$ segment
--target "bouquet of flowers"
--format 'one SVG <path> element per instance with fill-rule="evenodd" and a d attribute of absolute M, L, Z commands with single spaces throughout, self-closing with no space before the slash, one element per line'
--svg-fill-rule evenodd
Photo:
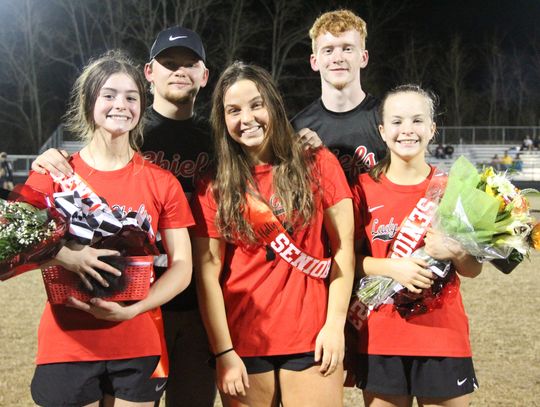
<path fill-rule="evenodd" d="M 481 262 L 490 261 L 500 270 L 506 273 L 510 272 L 529 255 L 530 249 L 540 249 L 540 224 L 529 214 L 529 205 L 526 195 L 539 192 L 532 189 L 519 190 L 509 180 L 506 173 L 497 172 L 490 166 L 479 172 L 466 158 L 460 157 L 453 165 L 448 176 L 446 188 L 432 219 L 432 226 L 450 238 L 458 241 L 465 250 Z M 364 277 L 360 282 L 356 295 L 366 306 L 375 307 L 386 302 L 393 296 L 393 302 L 401 316 L 407 318 L 424 313 L 439 306 L 448 297 L 457 292 L 456 279 L 450 263 L 438 261 L 429 257 L 420 247 L 411 255 L 425 259 L 437 277 L 432 287 L 419 295 L 413 295 L 389 277 L 375 276 Z"/>
<path fill-rule="evenodd" d="M 437 211 L 434 226 L 462 244 L 468 253 L 474 256 L 480 261 L 489 261 L 502 272 L 509 273 L 528 256 L 532 248 L 538 249 L 540 245 L 538 238 L 540 226 L 530 214 L 530 207 L 526 195 L 539 193 L 533 189 L 520 190 L 511 183 L 505 172 L 497 172 L 491 167 L 487 167 L 479 174 L 472 164 L 462 156 L 452 167 L 446 191 Z"/>
<path fill-rule="evenodd" d="M 117 277 L 100 270 L 96 270 L 110 284 L 106 289 L 92 279 L 92 291 L 80 282 L 76 283 L 75 275 L 55 265 L 42 270 L 48 294 L 51 300 L 51 284 L 61 284 L 57 290 L 63 293 L 67 290 L 62 286 L 66 280 L 72 288 L 69 293 L 75 292 L 81 299 L 94 296 L 109 297 L 123 290 L 128 284 L 125 270 L 144 270 L 147 274 L 152 263 L 151 259 L 140 257 L 160 254 L 153 240 L 153 233 L 146 213 L 133 212 L 125 213 L 119 209 L 109 207 L 106 201 L 99 196 L 76 174 L 70 177 L 61 177 L 54 180 L 63 190 L 50 197 L 37 191 L 26 185 L 18 185 L 11 197 L 13 201 L 0 201 L 0 280 L 5 280 L 29 270 L 39 268 L 39 263 L 53 258 L 60 248 L 68 242 L 73 242 L 94 247 L 118 250 L 123 257 L 107 256 L 99 259 L 122 271 L 121 276 Z M 151 277 L 145 279 L 149 285 Z"/>
<path fill-rule="evenodd" d="M 54 219 L 50 219 L 46 210 L 41 210 L 23 202 L 7 202 L 1 199 L 0 204 L 0 211 L 2 215 L 0 226 L 0 260 L 3 260 L 21 252 L 24 249 L 43 240 L 51 237 L 57 228 Z"/>
<path fill-rule="evenodd" d="M 27 186 L 18 185 L 11 194 L 13 201 L 6 201 L 0 198 L 0 280 L 2 281 L 38 267 L 39 262 L 54 256 L 61 246 L 61 240 L 67 229 L 66 219 L 54 208 L 49 207 L 47 196 Z"/>

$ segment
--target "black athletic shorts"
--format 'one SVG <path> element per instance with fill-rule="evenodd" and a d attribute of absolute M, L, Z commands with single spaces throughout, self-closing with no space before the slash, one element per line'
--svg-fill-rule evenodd
<path fill-rule="evenodd" d="M 277 371 L 281 369 L 295 371 L 301 371 L 309 368 L 315 365 L 314 356 L 314 352 L 303 353 L 284 355 L 265 356 L 255 357 L 241 357 L 241 358 L 245 365 L 248 374 L 254 374 L 263 373 L 271 371 Z M 208 362 L 211 367 L 215 369 L 215 360 L 212 356 Z"/>
<path fill-rule="evenodd" d="M 478 387 L 473 365 L 472 358 L 435 357 L 396 356 L 376 355 L 358 355 L 356 374 L 358 387 L 373 393 L 388 395 L 408 395 L 418 397 L 448 399 L 471 393 Z"/>
<path fill-rule="evenodd" d="M 150 378 L 160 358 L 156 356 L 127 359 L 89 362 L 76 362 L 43 364 L 37 366 L 31 384 L 31 392 L 34 402 L 39 405 L 47 407 L 66 406 L 79 406 L 89 404 L 102 399 L 105 393 L 117 398 L 133 402 L 147 402 L 159 400 L 163 393 L 166 383 L 166 378 Z"/>
<path fill-rule="evenodd" d="M 256 357 L 242 357 L 242 361 L 244 362 L 248 374 L 264 373 L 270 371 L 277 371 L 281 369 L 295 371 L 302 371 L 315 365 L 314 356 L 314 352 L 285 355 L 268 356 Z"/>

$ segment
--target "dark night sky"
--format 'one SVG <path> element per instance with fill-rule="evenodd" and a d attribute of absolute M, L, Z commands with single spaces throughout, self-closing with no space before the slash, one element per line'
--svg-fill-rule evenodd
<path fill-rule="evenodd" d="M 425 0 L 416 3 L 422 3 L 421 10 L 418 9 L 412 12 L 410 18 L 414 21 L 411 29 L 423 31 L 427 37 L 439 38 L 439 36 L 450 36 L 459 34 L 470 43 L 480 44 L 487 35 L 498 34 L 506 38 L 506 45 L 513 43 L 519 48 L 525 47 L 532 37 L 540 31 L 538 23 L 540 19 L 540 0 L 482 0 Z"/>
<path fill-rule="evenodd" d="M 421 51 L 419 58 L 426 57 L 424 66 L 430 66 L 417 81 L 441 94 L 446 89 L 442 70 L 448 63 L 450 54 L 445 53 L 452 39 L 457 36 L 461 37 L 470 64 L 465 75 L 465 87 L 476 97 L 471 104 L 470 115 L 463 123 L 477 124 L 485 120 L 486 111 L 475 107 L 485 105 L 489 79 L 489 56 L 485 44 L 493 36 L 498 37 L 496 43 L 502 45 L 505 56 L 503 81 L 509 89 L 513 89 L 512 72 L 522 73 L 527 79 L 528 99 L 524 103 L 531 113 L 519 123 L 540 123 L 538 116 L 540 73 L 531 56 L 535 56 L 537 62 L 540 48 L 540 0 L 304 0 L 288 0 L 297 4 L 305 5 L 306 12 L 297 18 L 299 24 L 307 21 L 311 25 L 315 13 L 343 7 L 352 9 L 367 20 L 369 32 L 367 46 L 370 53 L 370 62 L 363 76 L 365 89 L 376 95 L 381 95 L 390 87 L 408 80 L 401 72 L 410 73 L 401 69 L 405 47 L 410 46 L 409 37 L 414 36 L 416 49 Z M 319 76 L 309 68 L 310 47 L 307 41 L 294 47 L 289 55 L 292 79 L 282 81 L 282 88 L 292 116 L 320 93 Z M 55 74 L 45 73 L 47 79 L 43 85 L 43 93 L 56 93 L 47 106 L 49 110 L 45 116 L 47 133 L 54 127 L 65 107 L 69 78 L 74 75 L 74 70 L 59 64 L 48 64 L 43 70 L 56 69 Z M 237 58 L 269 67 L 268 51 L 262 47 L 251 44 L 241 51 Z M 208 8 L 209 21 L 201 33 L 208 49 L 217 44 L 215 38 L 220 35 L 219 28 L 214 27 L 218 17 L 210 11 L 219 12 L 219 8 Z M 404 11 L 390 23 L 377 29 L 377 19 L 370 21 L 368 1 L 379 13 L 384 6 L 387 14 L 403 5 Z M 0 27 L 9 26 L 6 21 L 23 3 L 16 0 L 0 0 Z M 212 86 L 222 68 L 224 62 L 219 52 L 209 60 Z M 257 8 L 262 0 L 254 0 L 252 17 L 258 24 L 271 26 L 271 21 L 265 13 Z M 55 4 L 53 0 L 30 0 L 39 12 L 49 11 L 48 4 Z M 211 85 L 201 92 L 198 102 L 199 107 L 207 108 Z M 507 117 L 498 116 L 502 124 L 511 124 L 513 119 L 510 112 Z M 269 35 L 256 37 L 269 48 Z M 501 100 L 514 102 L 504 88 Z M 141 46 L 134 51 L 146 56 L 148 52 Z M 0 58 L 0 72 L 5 72 L 3 62 Z M 117 4 L 131 4 L 125 0 L 117 0 Z M 87 0 L 79 0 L 73 4 L 84 4 Z M 300 84 L 294 81 L 297 77 L 303 79 Z M 13 145 L 17 144 L 18 138 L 13 136 Z M 103 49 L 102 44 L 96 47 L 97 52 Z M 4 87 L 11 86 L 8 80 Z"/>

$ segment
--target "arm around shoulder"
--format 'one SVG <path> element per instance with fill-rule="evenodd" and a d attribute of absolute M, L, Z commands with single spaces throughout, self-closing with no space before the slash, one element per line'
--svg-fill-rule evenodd
<path fill-rule="evenodd" d="M 44 174 L 48 172 L 57 175 L 63 174 L 69 176 L 74 172 L 68 161 L 70 155 L 65 150 L 61 150 L 50 148 L 40 155 L 32 162 L 31 167 L 36 173 Z"/>

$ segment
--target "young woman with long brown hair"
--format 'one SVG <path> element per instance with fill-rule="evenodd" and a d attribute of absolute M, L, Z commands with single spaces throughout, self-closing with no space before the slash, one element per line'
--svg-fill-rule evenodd
<path fill-rule="evenodd" d="M 216 362 L 217 385 L 227 406 L 275 406 L 280 402 L 285 406 L 340 406 L 342 397 L 344 340 L 343 332 L 353 275 L 353 218 L 350 190 L 337 159 L 326 149 L 304 150 L 288 121 L 282 100 L 270 75 L 258 66 L 234 63 L 219 78 L 213 97 L 212 120 L 217 162 L 214 171 L 199 188 L 193 210 L 197 221 L 194 242 L 195 264 L 201 309 Z M 328 252 L 327 241 L 334 259 L 323 258 Z"/>

